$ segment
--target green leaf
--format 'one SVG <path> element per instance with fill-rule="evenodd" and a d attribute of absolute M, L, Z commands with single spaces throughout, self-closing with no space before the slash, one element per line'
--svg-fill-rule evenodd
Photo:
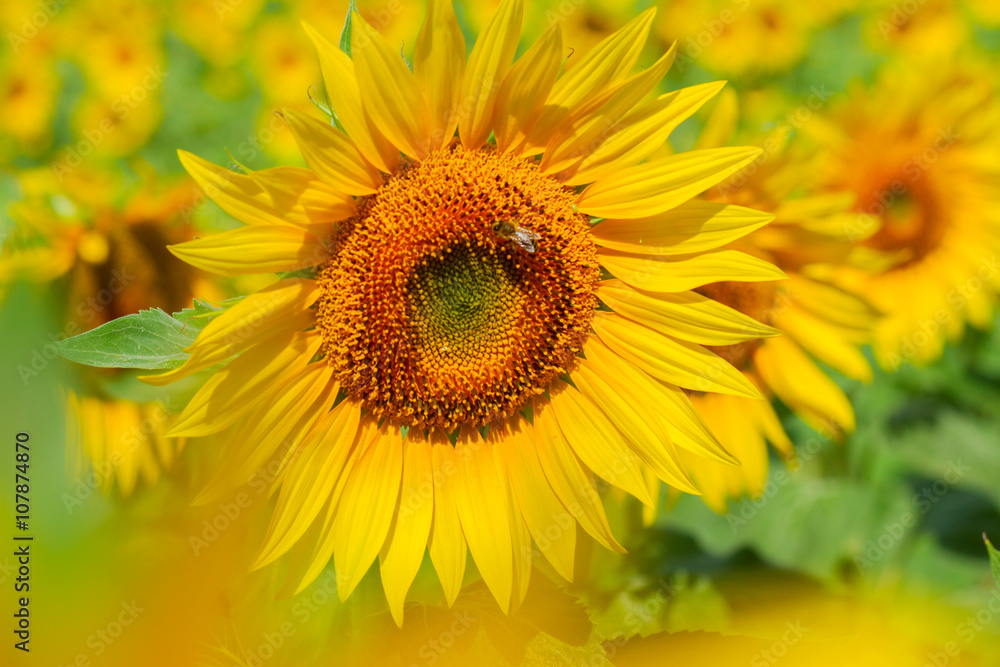
<path fill-rule="evenodd" d="M 213 319 L 224 312 L 229 308 L 243 300 L 244 297 L 237 297 L 220 302 L 219 306 L 215 306 L 205 301 L 195 298 L 191 308 L 186 308 L 179 312 L 172 314 L 174 318 L 186 324 L 189 331 L 192 327 L 196 333 L 202 329 Z"/>
<path fill-rule="evenodd" d="M 994 548 L 987 536 L 984 533 L 983 538 L 985 543 L 990 557 L 991 568 L 993 576 L 998 585 L 1000 585 L 1000 551 Z"/>
<path fill-rule="evenodd" d="M 171 316 L 157 308 L 121 317 L 92 330 L 64 340 L 56 344 L 59 354 L 70 361 L 89 366 L 109 368 L 164 369 L 178 367 L 190 356 L 183 350 L 193 343 L 201 327 L 193 326 Z M 197 311 L 199 306 L 189 310 Z"/>
<path fill-rule="evenodd" d="M 353 14 L 358 11 L 356 4 L 354 0 L 350 0 L 344 26 L 340 37 L 339 46 L 341 50 L 351 57 L 351 38 L 352 32 Z"/>

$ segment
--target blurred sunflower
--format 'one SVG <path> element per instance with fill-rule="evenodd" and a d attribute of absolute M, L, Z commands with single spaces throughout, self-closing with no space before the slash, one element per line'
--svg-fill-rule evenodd
<path fill-rule="evenodd" d="M 394 46 L 354 16 L 350 56 L 311 30 L 338 125 L 285 111 L 309 169 L 283 167 L 237 174 L 181 151 L 184 166 L 223 209 L 248 226 L 170 248 L 178 257 L 216 273 L 297 272 L 245 299 L 205 326 L 183 366 L 146 381 L 165 384 L 229 360 L 193 398 L 168 434 L 195 437 L 234 427 L 228 456 L 199 500 L 209 502 L 271 461 L 281 462 L 277 510 L 256 565 L 269 564 L 295 546 L 286 590 L 303 590 L 334 557 L 340 598 L 347 598 L 378 555 L 386 596 L 397 623 L 426 547 L 450 602 L 460 589 L 469 549 L 487 586 L 505 612 L 518 606 L 528 588 L 532 538 L 557 571 L 571 579 L 577 522 L 603 546 L 620 549 L 609 530 L 592 474 L 652 505 L 644 468 L 682 491 L 698 492 L 679 463 L 679 447 L 722 461 L 735 461 L 701 424 L 680 387 L 754 398 L 760 394 L 744 375 L 697 343 L 727 344 L 761 336 L 768 328 L 689 290 L 723 280 L 767 281 L 785 277 L 769 263 L 720 246 L 767 222 L 771 216 L 737 206 L 688 200 L 755 159 L 758 148 L 698 150 L 644 162 L 679 124 L 722 87 L 712 83 L 646 99 L 671 65 L 674 48 L 641 73 L 631 75 L 656 11 L 643 13 L 559 74 L 564 57 L 559 25 L 552 27 L 515 63 L 523 3 L 506 0 L 487 25 L 468 57 L 450 2 L 432 2 L 417 42 L 412 73 Z M 602 268 L 622 280 L 611 290 L 601 280 Z"/>
<path fill-rule="evenodd" d="M 0 258 L 0 288 L 18 280 L 52 283 L 65 294 L 67 313 L 64 335 L 75 335 L 125 315 L 156 306 L 174 312 L 190 305 L 194 291 L 212 299 L 216 290 L 195 271 L 166 252 L 164 245 L 192 233 L 180 216 L 192 203 L 197 191 L 189 181 L 165 188 L 155 185 L 149 177 L 141 189 L 127 193 L 122 207 L 111 204 L 122 192 L 119 180 L 107 172 L 78 170 L 66 176 L 60 184 L 55 183 L 50 169 L 24 173 L 21 182 L 24 198 L 11 206 L 11 215 L 17 225 Z M 167 440 L 161 436 L 168 415 L 160 401 L 137 402 L 117 399 L 109 387 L 122 376 L 118 371 L 89 368 L 80 379 L 80 391 L 68 390 L 71 453 L 78 477 L 92 469 L 103 491 L 109 494 L 115 483 L 124 497 L 132 492 L 140 475 L 150 484 L 156 481 L 163 467 L 169 466 L 184 442 Z"/>
<path fill-rule="evenodd" d="M 862 220 L 846 230 L 860 243 L 859 253 L 868 257 L 864 264 L 882 263 L 879 271 L 843 269 L 844 286 L 866 296 L 887 315 L 877 330 L 874 345 L 877 360 L 882 367 L 895 370 L 903 360 L 926 364 L 939 356 L 946 339 L 960 337 L 966 321 L 979 328 L 989 327 L 1000 275 L 996 254 L 1000 246 L 1000 191 L 997 187 L 996 155 L 1000 147 L 1000 113 L 995 76 L 983 66 L 966 63 L 918 70 L 900 66 L 886 72 L 874 89 L 855 91 L 850 101 L 817 133 L 829 152 L 819 178 L 826 190 L 853 192 Z"/>
<path fill-rule="evenodd" d="M 871 368 L 859 348 L 870 341 L 878 314 L 866 301 L 833 284 L 834 269 L 849 262 L 852 246 L 846 233 L 859 219 L 850 209 L 854 199 L 850 193 L 814 194 L 810 177 L 821 164 L 822 154 L 807 155 L 788 144 L 788 133 L 780 130 L 759 140 L 768 150 L 758 161 L 705 194 L 708 200 L 741 205 L 773 213 L 775 221 L 728 245 L 774 264 L 787 274 L 787 280 L 772 282 L 718 282 L 695 290 L 785 335 L 752 340 L 727 346 L 709 347 L 739 370 L 768 397 L 776 397 L 811 426 L 832 438 L 855 429 L 854 413 L 848 398 L 815 359 L 848 377 L 866 382 L 872 380 Z M 728 395 L 696 393 L 690 397 L 699 414 L 724 447 L 740 460 L 741 466 L 728 466 L 681 452 L 684 465 L 703 494 L 703 500 L 715 511 L 725 512 L 727 498 L 762 494 L 768 477 L 768 441 L 787 460 L 793 460 L 794 448 L 769 402 Z M 722 95 L 697 146 L 706 147 L 731 140 L 736 128 L 736 95 Z"/>
<path fill-rule="evenodd" d="M 794 65 L 805 55 L 809 40 L 818 18 L 811 5 L 784 0 L 679 0 L 669 3 L 657 24 L 657 34 L 668 43 L 675 40 L 679 42 L 678 66 L 682 68 L 694 63 L 714 73 L 730 76 L 749 77 L 786 71 Z"/>

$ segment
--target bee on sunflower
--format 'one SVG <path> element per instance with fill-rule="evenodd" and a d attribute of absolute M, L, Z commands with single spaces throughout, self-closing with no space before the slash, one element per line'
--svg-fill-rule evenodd
<path fill-rule="evenodd" d="M 533 540 L 558 573 L 571 580 L 577 523 L 603 546 L 619 550 L 595 487 L 594 475 L 652 505 L 646 470 L 682 491 L 697 493 L 679 452 L 735 463 L 698 417 L 683 389 L 760 398 L 752 381 L 703 345 L 733 344 L 771 331 L 758 322 L 693 291 L 709 283 L 771 281 L 786 277 L 769 262 L 723 246 L 772 219 L 770 215 L 736 205 L 691 199 L 756 159 L 757 148 L 712 148 L 650 159 L 674 128 L 722 88 L 712 83 L 651 97 L 676 55 L 673 47 L 645 70 L 632 74 L 656 13 L 648 10 L 566 66 L 560 27 L 553 26 L 515 62 L 523 11 L 520 0 L 503 1 L 468 54 L 450 2 L 433 0 L 417 40 L 411 68 L 382 36 L 353 15 L 338 48 L 306 25 L 317 48 L 332 117 L 322 120 L 290 110 L 282 112 L 309 168 L 282 167 L 237 173 L 181 151 L 181 162 L 212 198 L 246 227 L 171 246 L 174 255 L 201 269 L 225 275 L 277 272 L 281 279 L 229 308 L 203 328 L 181 367 L 144 379 L 162 386 L 206 369 L 215 370 L 167 433 L 189 438 L 228 430 L 226 458 L 199 500 L 210 501 L 272 461 L 278 463 L 276 511 L 255 566 L 263 566 L 292 551 L 286 592 L 302 591 L 333 559 L 341 599 L 351 593 L 377 557 L 391 613 L 402 624 L 404 599 L 427 550 L 450 603 L 459 594 L 470 551 L 482 578 L 504 612 L 517 608 L 527 591 Z"/>

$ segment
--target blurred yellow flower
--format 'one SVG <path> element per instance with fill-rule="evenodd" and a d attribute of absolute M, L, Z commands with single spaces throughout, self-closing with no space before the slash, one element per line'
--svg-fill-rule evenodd
<path fill-rule="evenodd" d="M 903 362 L 926 363 L 938 357 L 947 338 L 959 338 L 966 321 L 979 328 L 989 327 L 1000 276 L 996 253 L 1000 247 L 1000 192 L 997 187 L 996 157 L 1000 148 L 1000 111 L 995 76 L 982 65 L 940 63 L 936 68 L 899 65 L 885 72 L 878 84 L 869 90 L 858 89 L 816 134 L 826 152 L 819 178 L 826 191 L 848 191 L 856 196 L 855 210 L 865 215 L 848 229 L 868 265 L 882 264 L 879 271 L 844 269 L 845 285 L 864 295 L 888 315 L 878 327 L 874 347 L 879 364 L 893 370 Z"/>

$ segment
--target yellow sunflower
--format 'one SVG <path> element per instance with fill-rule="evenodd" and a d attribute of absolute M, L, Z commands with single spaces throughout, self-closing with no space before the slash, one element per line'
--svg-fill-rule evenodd
<path fill-rule="evenodd" d="M 593 474 L 651 505 L 646 469 L 682 491 L 698 492 L 678 462 L 680 448 L 723 461 L 734 460 L 704 427 L 679 387 L 751 397 L 760 395 L 752 383 L 701 343 L 719 345 L 760 336 L 767 328 L 690 290 L 720 280 L 772 281 L 784 275 L 768 263 L 720 246 L 770 220 L 759 211 L 690 199 L 756 158 L 756 148 L 712 149 L 642 162 L 662 145 L 673 128 L 722 87 L 712 83 L 648 98 L 674 58 L 673 48 L 645 71 L 632 74 L 655 14 L 647 10 L 559 74 L 565 56 L 557 24 L 515 62 L 523 3 L 505 0 L 468 55 L 450 2 L 432 2 L 416 43 L 412 73 L 395 46 L 354 16 L 350 57 L 307 26 L 317 49 L 337 125 L 288 111 L 284 115 L 310 169 L 283 167 L 238 174 L 182 152 L 182 163 L 222 208 L 246 223 L 246 227 L 171 247 L 178 258 L 217 273 L 297 272 L 250 296 L 205 326 L 183 366 L 147 380 L 161 385 L 228 361 L 193 398 L 168 434 L 194 437 L 232 428 L 227 458 L 199 500 L 212 501 L 276 460 L 277 509 L 256 566 L 272 562 L 293 548 L 287 590 L 303 590 L 333 558 L 341 599 L 349 595 L 377 556 L 392 615 L 401 623 L 404 599 L 427 549 L 450 602 L 458 594 L 470 550 L 479 572 L 504 611 L 518 607 L 528 586 L 532 539 L 559 574 L 571 579 L 577 523 L 608 548 L 621 549 L 608 529 Z M 602 282 L 602 269 L 619 280 Z"/>
<path fill-rule="evenodd" d="M 63 338 L 87 331 L 114 319 L 146 308 L 161 307 L 172 313 L 190 305 L 193 293 L 215 298 L 213 287 L 193 270 L 165 251 L 164 245 L 192 234 L 181 213 L 191 207 L 197 191 L 189 180 L 168 188 L 157 187 L 149 179 L 140 190 L 122 191 L 120 180 L 109 172 L 77 170 L 56 186 L 50 169 L 24 173 L 21 180 L 23 199 L 10 207 L 16 227 L 0 258 L 0 290 L 19 280 L 52 284 L 65 300 L 66 322 L 60 334 Z M 115 484 L 124 497 L 133 491 L 140 475 L 151 485 L 171 463 L 184 443 L 163 438 L 168 413 L 160 401 L 122 401 L 107 388 L 122 376 L 112 369 L 87 369 L 79 379 L 80 389 L 67 391 L 70 457 L 76 477 L 87 482 L 73 489 L 81 502 L 96 487 L 109 494 Z M 22 381 L 39 371 L 32 365 L 24 365 Z M 124 194 L 126 201 L 121 207 L 108 203 Z"/>
<path fill-rule="evenodd" d="M 995 77 L 983 66 L 967 63 L 915 70 L 903 66 L 887 71 L 873 90 L 856 91 L 848 105 L 836 112 L 820 133 L 829 153 L 821 176 L 825 189 L 854 193 L 861 220 L 847 230 L 860 244 L 859 252 L 882 264 L 880 271 L 844 270 L 845 285 L 870 298 L 887 316 L 877 329 L 874 347 L 879 365 L 894 370 L 904 361 L 926 364 L 939 356 L 946 340 L 959 337 L 966 322 L 982 329 L 990 325 L 1000 276 L 997 255 L 1000 244 L 1000 195 L 996 157 L 1000 148 L 1000 110 Z"/>
<path fill-rule="evenodd" d="M 858 215 L 849 211 L 853 198 L 850 193 L 817 194 L 811 178 L 824 157 L 789 143 L 786 127 L 758 140 L 768 150 L 754 164 L 706 193 L 706 199 L 749 207 L 773 213 L 776 220 L 729 245 L 779 266 L 788 279 L 774 282 L 718 282 L 695 290 L 785 334 L 712 349 L 732 364 L 767 396 L 778 398 L 809 425 L 831 438 L 854 430 L 854 413 L 848 398 L 816 360 L 855 380 L 870 381 L 872 371 L 860 348 L 870 341 L 878 314 L 866 301 L 834 284 L 835 269 L 849 263 L 852 245 L 846 231 L 858 224 Z M 741 466 L 728 466 L 681 452 L 685 467 L 703 493 L 703 500 L 716 511 L 725 512 L 727 499 L 746 495 L 756 497 L 763 493 L 768 477 L 768 442 L 788 461 L 796 455 L 793 447 L 770 403 L 737 396 L 696 393 L 690 397 L 700 416 L 727 449 L 741 461 Z M 706 127 L 702 142 L 728 141 L 736 129 L 736 95 L 722 96 Z"/>

